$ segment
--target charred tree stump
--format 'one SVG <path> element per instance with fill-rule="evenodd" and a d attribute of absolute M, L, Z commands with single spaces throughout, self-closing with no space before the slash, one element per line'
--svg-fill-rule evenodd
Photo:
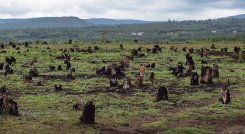
<path fill-rule="evenodd" d="M 85 106 L 83 112 L 83 113 L 80 119 L 82 123 L 87 124 L 94 124 L 95 122 L 95 104 L 94 106 L 93 101 L 89 101 Z"/>
<path fill-rule="evenodd" d="M 192 74 L 191 81 L 191 85 L 194 86 L 200 85 L 199 84 L 199 80 L 197 72 L 193 73 Z"/>
<path fill-rule="evenodd" d="M 168 92 L 166 88 L 162 86 L 161 86 L 158 91 L 156 99 L 156 101 L 168 100 Z"/>

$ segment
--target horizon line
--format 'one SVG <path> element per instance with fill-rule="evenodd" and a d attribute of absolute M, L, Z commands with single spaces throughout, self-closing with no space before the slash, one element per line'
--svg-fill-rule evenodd
<path fill-rule="evenodd" d="M 190 19 L 186 19 L 180 20 L 170 19 L 170 18 L 167 20 L 152 20 L 138 19 L 122 18 L 111 18 L 101 17 L 95 18 L 97 17 L 87 18 L 82 18 L 75 16 L 45 16 L 41 17 L 30 17 L 24 18 L 26 17 L 20 18 L 22 17 L 14 18 L 0 18 L 0 20 L 9 20 L 14 19 L 18 20 L 25 19 L 32 19 L 47 18 L 70 18 L 74 17 L 72 18 L 77 18 L 81 20 L 97 19 L 103 19 L 118 20 L 128 20 L 143 21 L 148 22 L 146 21 L 151 22 L 166 22 L 170 20 L 171 21 L 198 21 L 213 20 L 221 19 L 225 18 L 234 17 L 234 16 L 230 16 L 221 18 L 210 19 L 212 18 L 206 19 L 201 19 L 197 20 L 193 19 L 194 20 Z M 239 14 L 241 15 L 245 15 L 245 14 Z M 238 15 L 234 15 L 236 16 L 240 16 Z"/>

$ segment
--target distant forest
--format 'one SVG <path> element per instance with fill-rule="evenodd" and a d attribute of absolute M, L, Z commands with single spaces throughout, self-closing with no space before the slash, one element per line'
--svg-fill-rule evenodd
<path fill-rule="evenodd" d="M 65 41 L 70 39 L 83 42 L 87 42 L 110 41 L 112 42 L 117 41 L 125 41 L 130 42 L 136 40 L 140 42 L 151 41 L 167 42 L 168 41 L 190 41 L 195 40 L 199 41 L 206 40 L 220 41 L 223 40 L 236 41 L 240 41 L 245 42 L 245 19 L 222 19 L 199 21 L 178 21 L 158 22 L 142 24 L 119 25 L 107 26 L 88 26 L 72 28 L 73 27 L 65 28 L 38 28 L 30 29 L 8 30 L 0 30 L 0 42 L 4 42 L 15 41 L 19 42 L 26 41 Z"/>

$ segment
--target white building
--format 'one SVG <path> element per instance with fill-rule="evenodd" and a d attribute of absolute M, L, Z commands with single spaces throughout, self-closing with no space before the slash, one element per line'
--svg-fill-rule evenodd
<path fill-rule="evenodd" d="M 137 36 L 137 33 L 136 32 L 132 32 L 131 35 L 133 36 Z"/>
<path fill-rule="evenodd" d="M 134 36 L 143 36 L 144 34 L 144 32 L 132 32 L 131 35 Z"/>

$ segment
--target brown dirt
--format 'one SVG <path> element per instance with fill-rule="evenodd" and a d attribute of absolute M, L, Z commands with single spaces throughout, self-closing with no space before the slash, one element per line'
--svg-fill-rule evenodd
<path fill-rule="evenodd" d="M 214 131 L 217 133 L 241 133 L 245 131 L 245 117 L 243 116 L 239 117 L 239 116 L 237 117 L 225 117 L 221 119 L 217 120 L 211 121 L 211 125 L 212 123 L 215 127 Z"/>
<path fill-rule="evenodd" d="M 66 81 L 70 81 L 73 80 L 66 77 L 68 76 L 64 75 L 40 75 L 37 77 L 41 77 L 45 80 L 57 80 Z M 96 75 L 87 75 L 77 74 L 79 75 L 74 75 L 75 79 L 89 79 L 97 77 Z"/>
<path fill-rule="evenodd" d="M 210 129 L 210 131 L 212 131 L 216 133 L 237 133 L 244 132 L 245 130 L 245 117 L 224 117 L 219 119 L 211 120 L 207 120 L 187 119 L 179 120 L 175 121 L 171 121 L 171 123 L 167 125 L 167 129 L 157 130 L 152 130 L 142 129 L 139 127 L 143 124 L 152 122 L 160 120 L 159 119 L 159 117 L 154 117 L 146 115 L 143 115 L 133 120 L 126 126 L 121 126 L 117 127 L 115 126 L 111 126 L 102 129 L 102 133 L 125 134 L 152 133 L 156 133 L 160 131 L 165 131 L 170 128 L 183 127 L 208 127 L 213 126 L 215 127 Z M 171 116 L 179 112 L 184 111 L 189 108 L 194 108 L 203 107 L 209 105 L 213 103 L 218 100 L 215 98 L 213 99 L 207 99 L 199 101 L 187 101 L 182 104 L 184 105 L 176 105 L 175 107 L 171 108 L 163 109 L 161 112 L 166 115 Z M 233 91 L 232 93 L 232 97 L 243 95 L 244 93 L 240 91 Z"/>
<path fill-rule="evenodd" d="M 209 50 L 208 55 L 215 56 L 221 56 L 222 57 L 227 56 L 233 59 L 237 60 L 238 58 L 237 54 L 234 52 L 228 52 L 214 51 L 210 51 Z"/>
<path fill-rule="evenodd" d="M 211 120 L 205 120 L 189 119 L 185 119 L 176 121 L 170 124 L 169 124 L 167 128 L 185 127 L 192 127 L 196 128 L 201 127 L 207 127 L 214 126 L 214 128 L 210 128 L 209 130 L 214 132 L 217 133 L 230 133 L 234 134 L 241 133 L 245 131 L 245 117 L 241 116 L 237 116 L 239 117 L 224 117 L 219 119 Z M 167 130 L 162 130 L 164 131 L 168 130 L 166 129 Z"/>

